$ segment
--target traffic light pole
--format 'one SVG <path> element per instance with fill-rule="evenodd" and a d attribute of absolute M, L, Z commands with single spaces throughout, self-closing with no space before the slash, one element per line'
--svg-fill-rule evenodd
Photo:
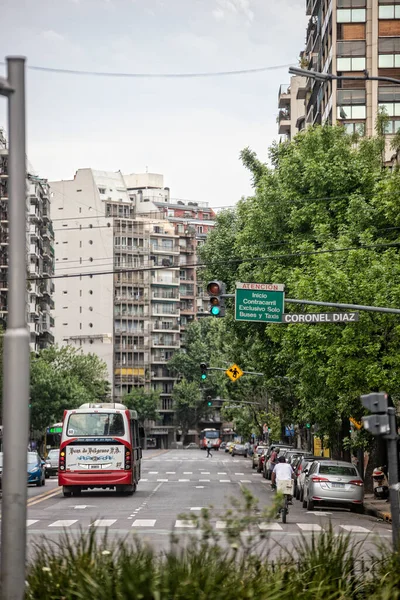
<path fill-rule="evenodd" d="M 4 459 L 2 483 L 1 550 L 1 597 L 5 600 L 23 600 L 25 592 L 27 494 L 27 450 L 29 430 L 29 333 L 26 320 L 26 225 L 27 221 L 26 188 L 25 115 L 25 59 L 21 57 L 7 57 L 8 79 L 0 79 L 0 95 L 8 96 L 9 156 L 9 232 L 8 317 L 4 341 L 3 380 L 3 447 Z"/>
<path fill-rule="evenodd" d="M 399 480 L 398 475 L 397 433 L 395 408 L 390 407 L 386 410 L 389 416 L 390 432 L 385 438 L 387 440 L 389 484 L 392 524 L 392 532 L 393 546 L 395 550 L 399 550 L 400 538 L 400 512 L 399 497 L 400 493 L 398 487 Z"/>

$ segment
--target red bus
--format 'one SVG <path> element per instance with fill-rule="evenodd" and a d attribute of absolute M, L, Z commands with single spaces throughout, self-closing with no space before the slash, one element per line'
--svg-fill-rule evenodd
<path fill-rule="evenodd" d="M 83 404 L 77 409 L 64 411 L 60 448 L 58 482 L 63 488 L 63 496 L 79 495 L 82 490 L 99 488 L 104 489 L 114 489 L 118 492 L 133 494 L 140 479 L 142 450 L 140 446 L 138 420 L 136 411 L 128 410 L 123 404 L 109 403 Z"/>
<path fill-rule="evenodd" d="M 216 429 L 210 428 L 205 428 L 200 433 L 200 449 L 206 449 L 208 441 L 211 441 L 212 448 L 218 451 L 221 443 L 220 435 L 220 431 Z"/>

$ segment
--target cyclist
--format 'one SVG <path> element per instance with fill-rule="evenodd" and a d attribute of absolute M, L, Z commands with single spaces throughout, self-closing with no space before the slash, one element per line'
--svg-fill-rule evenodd
<path fill-rule="evenodd" d="M 278 462 L 275 466 L 272 473 L 271 480 L 271 486 L 276 489 L 276 482 L 284 480 L 289 480 L 294 479 L 294 472 L 292 467 L 286 461 L 285 456 L 278 456 Z M 292 504 L 292 497 L 289 498 L 289 504 Z"/>

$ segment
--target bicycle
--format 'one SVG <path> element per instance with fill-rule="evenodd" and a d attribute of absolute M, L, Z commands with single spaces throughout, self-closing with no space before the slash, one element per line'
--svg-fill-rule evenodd
<path fill-rule="evenodd" d="M 286 523 L 287 517 L 289 510 L 289 503 L 293 494 L 294 482 L 291 478 L 291 480 L 284 480 L 278 481 L 276 487 L 277 491 L 284 495 L 284 501 L 283 505 L 279 510 L 282 519 L 282 523 Z"/>

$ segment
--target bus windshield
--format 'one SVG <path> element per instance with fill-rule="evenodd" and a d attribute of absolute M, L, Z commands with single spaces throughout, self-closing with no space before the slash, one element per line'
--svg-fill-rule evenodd
<path fill-rule="evenodd" d="M 114 435 L 123 436 L 125 432 L 123 414 L 113 413 L 76 413 L 69 416 L 67 431 L 67 435 L 71 437 L 82 436 L 109 436 Z"/>
<path fill-rule="evenodd" d="M 216 439 L 219 438 L 219 435 L 218 431 L 206 431 L 205 433 L 205 437 L 208 438 Z"/>

